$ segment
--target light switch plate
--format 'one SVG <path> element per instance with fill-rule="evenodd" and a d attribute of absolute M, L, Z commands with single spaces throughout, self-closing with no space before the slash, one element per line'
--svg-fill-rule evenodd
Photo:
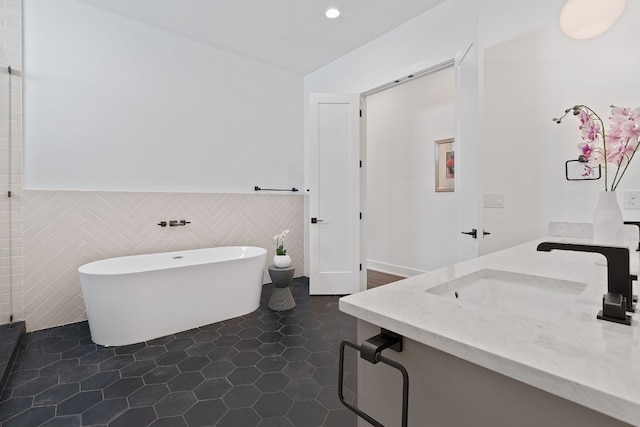
<path fill-rule="evenodd" d="M 504 208 L 504 194 L 500 193 L 496 193 L 492 194 L 483 194 L 483 208 Z"/>

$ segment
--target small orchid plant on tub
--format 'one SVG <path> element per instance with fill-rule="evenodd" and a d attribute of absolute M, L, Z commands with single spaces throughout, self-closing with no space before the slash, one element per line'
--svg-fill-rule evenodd
<path fill-rule="evenodd" d="M 274 236 L 274 240 L 276 241 L 276 255 L 280 256 L 285 255 L 287 251 L 284 247 L 284 245 L 285 239 L 290 230 L 284 230 L 278 235 Z"/>
<path fill-rule="evenodd" d="M 603 121 L 592 109 L 585 105 L 577 105 L 567 109 L 561 117 L 552 119 L 557 123 L 561 123 L 562 119 L 570 113 L 579 118 L 580 122 L 579 128 L 582 133 L 582 142 L 578 146 L 580 153 L 579 160 L 585 162 L 585 167 L 583 173 L 584 178 L 590 176 L 592 167 L 603 164 L 605 180 L 605 191 L 615 191 L 626 171 L 631 161 L 638 150 L 640 137 L 640 106 L 633 109 L 611 106 L 610 127 L 605 131 Z M 608 164 L 615 165 L 616 169 L 609 188 Z"/>

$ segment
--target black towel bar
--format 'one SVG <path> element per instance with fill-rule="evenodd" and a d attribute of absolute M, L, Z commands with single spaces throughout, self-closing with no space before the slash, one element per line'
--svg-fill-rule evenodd
<path fill-rule="evenodd" d="M 367 340 L 360 346 L 347 341 L 342 341 L 340 347 L 339 370 L 339 380 L 338 387 L 339 399 L 345 407 L 368 422 L 375 427 L 383 427 L 385 426 L 360 409 L 352 405 L 345 400 L 343 392 L 344 374 L 344 351 L 346 346 L 353 348 L 360 353 L 362 358 L 374 364 L 381 362 L 400 371 L 403 377 L 402 396 L 402 418 L 401 427 L 407 427 L 408 417 L 408 403 L 409 379 L 407 371 L 402 365 L 395 361 L 382 356 L 381 352 L 386 348 L 390 348 L 398 352 L 402 351 L 402 336 L 383 329 L 381 333 Z"/>
<path fill-rule="evenodd" d="M 282 191 L 297 192 L 299 191 L 297 188 L 293 187 L 290 189 L 272 189 L 262 188 L 258 186 L 254 186 L 254 191 Z"/>

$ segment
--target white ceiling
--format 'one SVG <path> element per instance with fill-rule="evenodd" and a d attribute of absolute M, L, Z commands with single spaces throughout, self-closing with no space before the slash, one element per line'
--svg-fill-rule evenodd
<path fill-rule="evenodd" d="M 304 76 L 441 3 L 446 0 L 179 0 L 79 0 L 85 3 L 130 19 L 162 29 L 247 58 Z M 331 6 L 337 6 L 343 14 L 338 18 L 332 21 L 324 17 L 324 11 Z"/>

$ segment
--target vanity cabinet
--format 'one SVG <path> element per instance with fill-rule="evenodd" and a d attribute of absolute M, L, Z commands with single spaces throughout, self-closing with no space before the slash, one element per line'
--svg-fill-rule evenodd
<path fill-rule="evenodd" d="M 408 425 L 412 427 L 460 427 L 464 426 L 483 427 L 565 427 L 569 426 L 592 427 L 614 427 L 631 426 L 626 423 L 482 367 L 409 339 L 403 338 L 403 351 L 399 353 L 388 349 L 383 350 L 383 355 L 400 363 L 409 371 L 409 412 Z M 398 371 L 381 363 L 373 364 L 359 358 L 358 365 L 358 406 L 386 427 L 401 426 L 402 378 Z M 380 327 L 358 320 L 358 339 L 360 343 L 380 332 Z M 363 427 L 371 425 L 360 418 L 358 426 Z"/>
<path fill-rule="evenodd" d="M 633 313 L 630 326 L 597 318 L 608 283 L 608 268 L 602 265 L 600 254 L 569 251 L 542 252 L 537 249 L 548 237 L 445 267 L 340 299 L 340 310 L 358 319 L 358 344 L 380 333 L 381 328 L 404 336 L 404 350 L 398 353 L 390 349 L 383 350 L 382 355 L 405 366 L 409 374 L 409 427 L 481 426 L 530 427 L 568 426 L 595 427 L 640 426 L 640 313 Z M 387 427 L 401 426 L 401 373 L 390 367 L 359 360 L 358 397 L 360 407 Z M 488 306 L 479 303 L 481 299 L 492 295 L 480 294 L 475 300 L 468 300 L 470 289 L 464 285 L 490 279 L 507 279 L 509 289 L 528 289 L 515 304 Z M 549 289 L 571 291 L 571 295 L 556 306 L 548 299 L 540 299 Z M 634 241 L 629 274 L 637 275 L 639 271 L 638 257 L 634 251 L 638 241 Z M 573 239 L 572 244 L 590 244 L 589 239 Z M 435 292 L 445 287 L 463 294 Z M 567 239 L 558 237 L 558 245 Z"/>

